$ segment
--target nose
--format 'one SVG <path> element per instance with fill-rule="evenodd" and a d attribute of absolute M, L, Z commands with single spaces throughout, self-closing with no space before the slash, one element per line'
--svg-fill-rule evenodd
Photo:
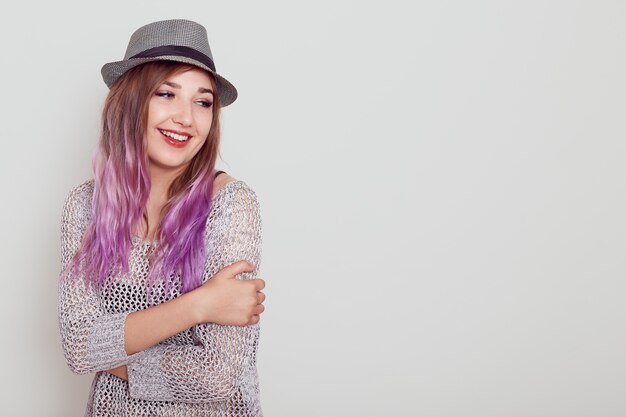
<path fill-rule="evenodd" d="M 172 119 L 175 123 L 184 126 L 191 126 L 193 120 L 192 115 L 191 106 L 187 104 L 181 103 L 177 107 L 175 113 L 173 114 Z"/>

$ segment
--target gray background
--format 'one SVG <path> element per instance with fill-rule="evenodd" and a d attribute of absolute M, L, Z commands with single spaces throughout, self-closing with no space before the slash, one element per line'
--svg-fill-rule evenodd
<path fill-rule="evenodd" d="M 259 369 L 265 416 L 496 416 L 626 416 L 625 212 L 626 4 L 622 1 L 429 1 L 204 2 L 202 1 L 16 2 L 11 12 L 3 9 L 1 87 L 3 205 L 2 209 L 2 416 L 81 416 L 92 376 L 74 376 L 66 366 L 60 346 L 56 315 L 56 282 L 59 266 L 59 222 L 62 204 L 70 189 L 91 176 L 90 159 L 97 140 L 100 110 L 107 91 L 98 73 L 103 63 L 122 58 L 130 34 L 142 24 L 166 18 L 190 18 L 207 26 L 218 69 L 240 89 L 240 100 L 224 111 L 222 157 L 218 166 L 248 183 L 260 196 L 264 226 L 262 275 L 267 281 L 267 310 L 263 317 Z"/>

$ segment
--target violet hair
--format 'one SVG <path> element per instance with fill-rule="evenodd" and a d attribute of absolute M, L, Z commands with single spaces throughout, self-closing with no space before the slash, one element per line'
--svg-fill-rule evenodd
<path fill-rule="evenodd" d="M 156 90 L 170 76 L 196 67 L 187 64 L 159 61 L 138 66 L 125 73 L 111 88 L 104 105 L 102 116 L 102 130 L 99 146 L 93 158 L 94 186 L 91 218 L 81 246 L 72 261 L 72 268 L 80 270 L 88 283 L 102 286 L 112 275 L 129 270 L 129 256 L 133 241 L 133 231 L 146 219 L 145 210 L 151 187 L 145 137 L 149 101 Z M 207 256 L 204 237 L 206 224 L 210 210 L 213 191 L 214 170 L 220 143 L 220 106 L 218 95 L 214 94 L 212 125 L 205 143 L 180 176 L 175 179 L 169 189 L 168 200 L 162 210 L 162 220 L 157 231 L 159 239 L 151 264 L 149 283 L 153 284 L 162 276 L 165 288 L 169 289 L 176 281 L 180 283 L 180 291 L 184 293 L 192 290 L 200 285 L 205 260 Z M 214 92 L 216 88 L 215 80 L 210 76 Z"/>

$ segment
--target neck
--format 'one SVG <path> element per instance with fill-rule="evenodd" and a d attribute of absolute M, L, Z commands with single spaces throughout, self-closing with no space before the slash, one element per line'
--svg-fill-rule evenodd
<path fill-rule="evenodd" d="M 154 164 L 150 164 L 149 169 L 151 186 L 149 199 L 153 201 L 153 203 L 159 203 L 164 204 L 168 198 L 167 194 L 170 186 L 176 178 L 184 172 L 186 165 L 175 170 L 169 168 L 167 169 Z"/>

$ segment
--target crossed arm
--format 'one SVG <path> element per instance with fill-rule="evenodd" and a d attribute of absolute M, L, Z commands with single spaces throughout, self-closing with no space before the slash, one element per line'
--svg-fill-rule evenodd
<path fill-rule="evenodd" d="M 205 271 L 205 284 L 195 290 L 153 307 L 131 313 L 107 314 L 102 307 L 101 301 L 95 291 L 86 285 L 83 277 L 63 273 L 59 285 L 59 320 L 64 351 L 70 368 L 77 373 L 108 371 L 129 381 L 130 396 L 149 400 L 198 402 L 219 400 L 231 395 L 245 366 L 257 352 L 259 314 L 263 311 L 263 280 L 254 279 L 260 259 L 260 220 L 258 203 L 253 192 L 243 186 L 237 189 L 223 214 L 226 226 L 224 233 L 216 238 L 215 249 Z M 85 226 L 85 219 L 81 217 L 81 190 L 75 191 L 67 200 L 64 212 L 62 235 L 63 266 L 64 270 L 71 254 L 75 253 L 82 238 L 78 224 Z M 161 341 L 190 328 L 194 344 L 182 346 L 161 344 Z"/>

